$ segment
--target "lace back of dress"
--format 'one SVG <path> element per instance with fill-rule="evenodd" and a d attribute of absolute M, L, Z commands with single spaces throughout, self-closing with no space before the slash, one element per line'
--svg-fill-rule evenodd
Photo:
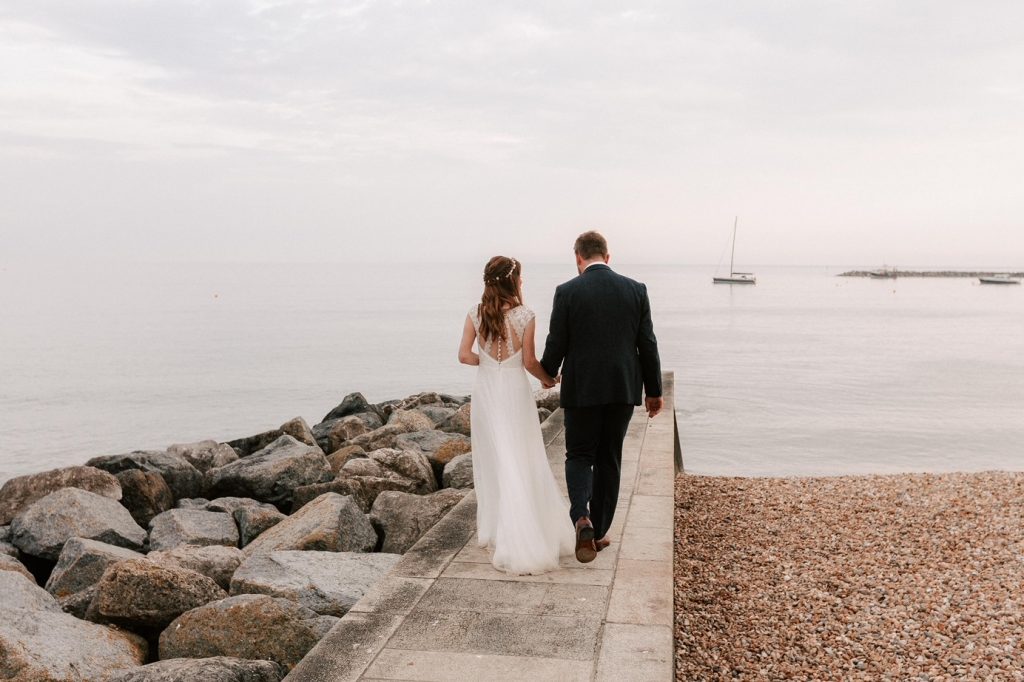
<path fill-rule="evenodd" d="M 527 310 L 522 306 L 506 311 L 504 319 L 506 335 L 504 340 L 485 338 L 481 337 L 481 319 L 478 306 L 473 308 L 472 319 L 478 335 L 478 341 L 480 349 L 491 358 L 499 362 L 507 359 L 521 350 L 524 332 L 528 317 L 523 313 Z"/>

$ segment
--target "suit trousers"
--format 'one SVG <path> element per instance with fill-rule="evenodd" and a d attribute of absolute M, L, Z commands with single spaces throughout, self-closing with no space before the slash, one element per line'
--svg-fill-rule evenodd
<path fill-rule="evenodd" d="M 581 516 L 589 516 L 597 538 L 603 538 L 612 524 L 619 492 L 623 441 L 634 410 L 634 404 L 609 404 L 594 406 L 564 408 L 566 451 L 565 473 L 570 503 L 570 515 L 574 525 Z"/>

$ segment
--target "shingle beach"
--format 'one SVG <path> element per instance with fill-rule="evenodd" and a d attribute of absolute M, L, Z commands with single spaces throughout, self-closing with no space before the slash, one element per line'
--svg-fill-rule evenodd
<path fill-rule="evenodd" d="M 814 478 L 737 478 L 679 475 L 676 480 L 675 589 L 676 680 L 1024 680 L 1024 473 L 986 472 Z"/>

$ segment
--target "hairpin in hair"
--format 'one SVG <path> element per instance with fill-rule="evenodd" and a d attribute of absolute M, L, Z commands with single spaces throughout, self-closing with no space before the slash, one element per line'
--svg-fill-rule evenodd
<path fill-rule="evenodd" d="M 483 279 L 486 284 L 497 284 L 500 279 L 510 279 L 519 267 L 519 263 L 515 258 L 510 258 L 512 264 L 511 265 L 507 273 L 501 276 L 488 278 L 485 273 Z"/>

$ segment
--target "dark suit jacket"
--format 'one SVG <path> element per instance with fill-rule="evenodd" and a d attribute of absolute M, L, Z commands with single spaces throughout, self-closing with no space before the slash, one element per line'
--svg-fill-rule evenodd
<path fill-rule="evenodd" d="M 560 366 L 562 375 L 560 401 L 562 407 L 580 407 L 610 404 L 642 404 L 644 389 L 648 397 L 660 397 L 662 393 L 661 367 L 646 286 L 614 272 L 606 264 L 589 266 L 582 274 L 556 288 L 549 330 L 541 363 L 550 376 L 556 376 Z"/>

